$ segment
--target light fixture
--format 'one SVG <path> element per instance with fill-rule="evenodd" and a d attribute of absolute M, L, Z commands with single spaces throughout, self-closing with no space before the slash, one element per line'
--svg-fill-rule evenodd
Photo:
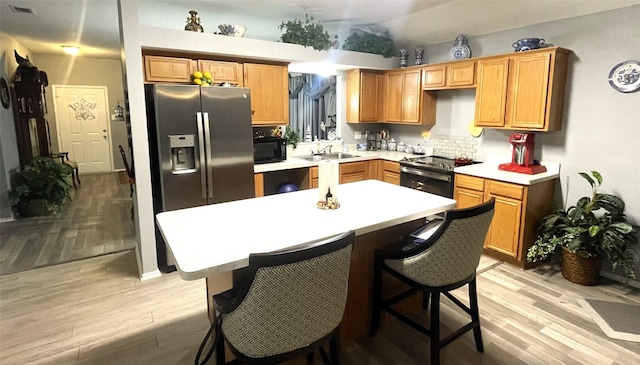
<path fill-rule="evenodd" d="M 118 101 L 116 107 L 115 106 L 113 110 L 114 116 L 114 120 L 120 120 L 120 121 L 124 120 L 124 118 L 125 108 L 120 104 L 125 102 L 123 101 Z"/>
<path fill-rule="evenodd" d="M 71 46 L 64 45 L 60 46 L 63 48 L 64 52 L 70 55 L 74 56 L 78 54 L 79 50 L 79 48 L 75 46 Z"/>

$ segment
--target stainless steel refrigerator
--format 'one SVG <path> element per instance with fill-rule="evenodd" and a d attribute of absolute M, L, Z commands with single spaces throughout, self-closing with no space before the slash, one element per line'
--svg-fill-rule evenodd
<path fill-rule="evenodd" d="M 250 90 L 246 88 L 226 87 L 201 87 L 194 85 L 159 85 L 145 85 L 148 122 L 154 207 L 155 213 L 254 197 L 253 144 L 251 118 Z M 172 271 L 176 267 L 156 226 L 156 236 L 159 267 L 164 271 Z"/>

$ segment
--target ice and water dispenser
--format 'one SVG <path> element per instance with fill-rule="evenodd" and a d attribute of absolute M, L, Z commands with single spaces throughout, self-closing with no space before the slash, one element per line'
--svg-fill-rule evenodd
<path fill-rule="evenodd" d="M 171 168 L 173 174 L 181 174 L 195 172 L 196 167 L 195 162 L 195 135 L 169 135 L 170 142 L 171 156 Z"/>

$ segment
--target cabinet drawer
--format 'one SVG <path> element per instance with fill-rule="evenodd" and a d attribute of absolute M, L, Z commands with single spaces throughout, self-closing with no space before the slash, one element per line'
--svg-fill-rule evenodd
<path fill-rule="evenodd" d="M 490 194 L 506 197 L 519 200 L 522 200 L 523 198 L 524 187 L 523 186 L 495 181 L 488 181 Z"/>
<path fill-rule="evenodd" d="M 455 176 L 455 183 L 456 187 L 462 188 L 479 191 L 484 191 L 484 179 L 482 178 L 472 176 L 457 174 Z"/>
<path fill-rule="evenodd" d="M 364 162 L 358 162 L 344 163 L 339 165 L 340 174 L 364 173 L 366 170 L 366 162 L 362 161 Z"/>
<path fill-rule="evenodd" d="M 383 160 L 382 169 L 382 170 L 387 171 L 398 173 L 399 173 L 399 164 L 400 163 L 391 161 Z"/>

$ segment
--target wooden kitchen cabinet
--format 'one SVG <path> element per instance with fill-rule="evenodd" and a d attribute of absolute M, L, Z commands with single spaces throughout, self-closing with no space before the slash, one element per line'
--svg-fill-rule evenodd
<path fill-rule="evenodd" d="M 522 185 L 456 173 L 455 178 L 454 196 L 458 208 L 470 207 L 495 198 L 495 210 L 493 220 L 488 232 L 484 247 L 484 252 L 489 255 L 524 268 L 531 266 L 526 260 L 526 253 L 537 237 L 536 223 L 543 217 L 551 213 L 556 180 L 550 180 L 530 185 Z"/>
<path fill-rule="evenodd" d="M 339 182 L 341 184 L 346 183 L 367 180 L 367 165 L 366 161 L 361 161 L 359 162 L 340 163 L 339 167 L 339 171 L 340 175 Z"/>
<path fill-rule="evenodd" d="M 288 69 L 286 65 L 272 65 L 244 63 L 243 73 L 244 87 L 251 88 L 251 102 L 253 114 L 252 119 L 252 125 L 289 125 L 289 101 L 288 78 Z"/>
<path fill-rule="evenodd" d="M 318 188 L 319 184 L 318 179 L 319 174 L 318 172 L 318 168 L 319 167 L 315 166 L 309 168 L 309 189 Z"/>
<path fill-rule="evenodd" d="M 379 101 L 381 89 L 381 76 L 380 72 L 356 69 L 347 71 L 347 123 L 359 123 L 376 122 L 380 121 L 380 114 Z"/>
<path fill-rule="evenodd" d="M 197 70 L 197 61 L 189 58 L 169 57 L 164 56 L 144 55 L 145 82 L 153 83 L 158 82 L 183 83 L 191 83 L 190 75 Z"/>
<path fill-rule="evenodd" d="M 366 179 L 373 179 L 380 180 L 380 170 L 381 160 L 368 160 L 370 161 L 366 161 Z"/>
<path fill-rule="evenodd" d="M 224 61 L 202 60 L 198 60 L 198 70 L 202 72 L 209 71 L 213 77 L 214 84 L 218 84 L 228 82 L 237 86 L 243 86 L 243 66 L 241 63 Z"/>
<path fill-rule="evenodd" d="M 529 51 L 519 52 L 507 55 L 478 59 L 478 68 L 476 98 L 475 126 L 492 128 L 539 131 L 553 131 L 561 129 L 562 113 L 567 73 L 568 55 L 570 51 L 557 47 Z"/>
<path fill-rule="evenodd" d="M 384 91 L 385 99 L 385 122 L 392 123 L 411 124 L 416 125 L 435 124 L 435 116 L 436 96 L 434 92 L 422 91 L 421 75 L 422 71 L 419 67 L 407 70 L 393 70 L 385 73 Z"/>
<path fill-rule="evenodd" d="M 476 61 L 455 61 L 447 63 L 424 67 L 422 70 L 422 88 L 425 90 L 437 90 L 448 89 L 471 88 L 475 87 L 475 79 Z"/>
<path fill-rule="evenodd" d="M 255 197 L 260 197 L 264 196 L 264 177 L 263 173 L 255 173 L 254 176 L 254 184 L 255 194 L 254 192 Z"/>
<path fill-rule="evenodd" d="M 380 179 L 385 182 L 391 183 L 396 185 L 400 185 L 400 166 L 398 162 L 389 161 L 385 160 L 382 160 L 381 163 L 382 164 L 381 169 L 381 175 Z"/>

